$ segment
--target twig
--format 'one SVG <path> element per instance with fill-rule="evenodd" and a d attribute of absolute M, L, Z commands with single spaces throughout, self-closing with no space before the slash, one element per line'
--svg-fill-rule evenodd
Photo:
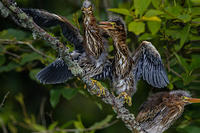
<path fill-rule="evenodd" d="M 180 74 L 173 70 L 170 66 L 169 60 L 170 58 L 168 50 L 166 50 L 165 55 L 166 55 L 167 67 L 168 71 L 171 72 L 178 77 L 182 79 L 184 78 L 180 75 Z"/>
<path fill-rule="evenodd" d="M 42 100 L 40 106 L 40 117 L 42 122 L 42 126 L 43 125 L 46 127 L 45 112 L 44 114 L 45 108 L 45 106 L 46 98 L 42 98 Z"/>
<path fill-rule="evenodd" d="M 23 41 L 10 40 L 6 39 L 0 39 L 0 43 L 3 44 L 20 44 L 27 45 L 29 47 L 35 52 L 39 54 L 44 57 L 48 58 L 53 59 L 53 58 L 40 51 L 33 47 L 32 42 L 29 42 L 25 41 L 27 42 Z"/>
<path fill-rule="evenodd" d="M 196 83 L 200 83 L 200 80 L 194 80 L 191 82 Z"/>
<path fill-rule="evenodd" d="M 4 51 L 6 52 L 4 53 L 12 56 L 18 59 L 22 58 L 18 55 L 14 53 L 8 51 Z"/>
<path fill-rule="evenodd" d="M 171 72 L 177 76 L 178 77 L 182 79 L 184 78 L 178 73 L 172 69 L 170 69 L 170 73 Z"/>
<path fill-rule="evenodd" d="M 15 23 L 20 22 L 19 24 L 23 27 L 28 29 L 33 32 L 33 34 L 47 41 L 52 44 L 53 48 L 59 48 L 59 49 L 64 51 L 66 55 L 62 58 L 65 58 L 65 62 L 69 67 L 73 75 L 78 76 L 82 79 L 82 80 L 87 86 L 90 93 L 90 94 L 99 96 L 100 93 L 102 93 L 99 88 L 98 89 L 99 85 L 98 83 L 93 83 L 90 78 L 86 77 L 82 77 L 82 73 L 83 71 L 81 67 L 75 62 L 73 62 L 70 56 L 69 49 L 62 44 L 59 40 L 54 37 L 53 37 L 46 32 L 33 22 L 33 20 L 24 13 L 20 8 L 16 7 L 16 3 L 11 2 L 8 0 L 3 0 L 3 4 L 0 2 L 0 6 L 2 4 L 4 8 L 0 8 L 1 12 L 5 18 L 6 14 L 8 18 L 9 14 Z M 100 96 L 102 101 L 112 106 L 115 113 L 117 114 L 117 118 L 120 118 L 125 124 L 128 129 L 132 131 L 135 129 L 139 131 L 141 133 L 143 132 L 141 128 L 137 122 L 135 120 L 134 114 L 132 114 L 124 107 L 123 100 L 116 97 L 111 93 L 110 93 L 108 89 L 103 87 L 105 91 L 105 94 Z"/>
<path fill-rule="evenodd" d="M 42 131 L 38 132 L 32 132 L 35 133 L 52 133 L 56 131 L 59 132 L 89 132 L 90 131 L 103 129 L 107 128 L 117 123 L 118 121 L 119 120 L 114 120 L 113 122 L 106 124 L 100 127 L 89 128 L 81 129 L 63 129 L 57 128 L 53 130 Z"/>
<path fill-rule="evenodd" d="M 8 133 L 7 129 L 2 119 L 0 119 L 0 123 L 3 131 L 3 133 Z"/>
<path fill-rule="evenodd" d="M 5 101 L 7 98 L 10 92 L 8 91 L 5 95 L 2 102 L 1 102 L 0 107 L 1 109 L 4 105 Z"/>

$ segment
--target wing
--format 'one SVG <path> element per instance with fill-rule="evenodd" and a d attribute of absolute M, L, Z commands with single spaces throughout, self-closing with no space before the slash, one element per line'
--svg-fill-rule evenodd
<path fill-rule="evenodd" d="M 36 77 L 41 83 L 46 84 L 56 84 L 63 83 L 73 76 L 71 72 L 68 68 L 68 67 L 62 59 L 58 58 L 58 59 L 41 70 L 36 76 Z"/>
<path fill-rule="evenodd" d="M 111 59 L 109 60 L 107 60 L 104 65 L 103 68 L 102 72 L 99 74 L 94 76 L 93 78 L 97 80 L 107 79 L 111 79 L 112 81 L 112 66 Z"/>
<path fill-rule="evenodd" d="M 147 81 L 147 83 L 153 86 L 158 88 L 162 88 L 166 86 L 169 82 L 166 72 L 163 65 L 161 57 L 159 53 L 156 49 L 150 42 L 144 41 L 140 44 L 140 45 L 133 57 L 134 62 L 134 66 L 133 73 L 135 77 L 136 82 L 137 81 L 142 77 L 143 77 L 143 79 Z"/>
<path fill-rule="evenodd" d="M 81 51 L 79 52 L 84 52 L 83 43 L 83 37 L 81 35 L 79 30 L 75 27 L 65 18 L 61 16 L 55 15 L 57 14 L 50 13 L 46 11 L 37 9 L 30 9 L 22 8 L 23 11 L 27 14 L 32 17 L 35 23 L 41 27 L 49 27 L 59 25 L 61 26 L 62 32 L 66 39 L 72 43 L 74 44 L 76 50 Z"/>

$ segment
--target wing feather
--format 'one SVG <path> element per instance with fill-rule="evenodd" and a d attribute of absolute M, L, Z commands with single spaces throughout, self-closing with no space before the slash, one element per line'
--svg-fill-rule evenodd
<path fill-rule="evenodd" d="M 41 83 L 46 84 L 54 84 L 63 83 L 73 76 L 71 72 L 68 68 L 68 67 L 62 59 L 58 58 L 58 59 L 41 70 L 36 76 L 36 77 Z"/>
<path fill-rule="evenodd" d="M 161 57 L 159 53 L 156 49 L 150 42 L 144 41 L 142 43 L 136 51 L 138 51 L 134 54 L 133 59 L 135 64 L 134 66 L 133 73 L 135 77 L 136 82 L 137 81 L 142 77 L 143 79 L 147 81 L 147 83 L 153 86 L 158 88 L 162 88 L 166 86 L 169 82 L 166 72 L 163 65 Z"/>
<path fill-rule="evenodd" d="M 102 72 L 99 74 L 94 76 L 93 78 L 97 80 L 108 79 L 112 79 L 112 64 L 110 60 L 107 60 L 104 65 L 103 68 Z"/>
<path fill-rule="evenodd" d="M 31 17 L 32 17 L 35 23 L 41 27 L 49 27 L 59 25 L 61 26 L 62 32 L 66 39 L 72 43 L 73 44 L 74 44 L 76 50 L 78 50 L 80 52 L 84 52 L 83 43 L 83 37 L 81 35 L 79 30 L 74 26 L 65 18 L 61 16 L 55 15 L 57 14 L 50 13 L 46 11 L 38 9 L 30 9 L 22 8 L 23 11 Z"/>

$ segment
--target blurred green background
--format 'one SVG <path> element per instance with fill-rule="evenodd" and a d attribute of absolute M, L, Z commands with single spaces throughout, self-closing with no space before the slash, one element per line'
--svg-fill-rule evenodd
<path fill-rule="evenodd" d="M 100 133 L 121 132 L 130 132 L 119 119 L 116 123 L 116 119 L 111 107 L 103 103 L 97 98 L 88 94 L 84 88 L 84 84 L 75 78 L 64 84 L 58 85 L 43 85 L 36 81 L 35 76 L 37 72 L 56 58 L 57 54 L 50 46 L 47 42 L 39 39 L 35 40 L 30 32 L 15 25 L 11 20 L 0 17 L 0 103 L 4 99 L 5 93 L 10 92 L 2 108 L 0 108 L 0 123 L 1 127 L 0 132 L 7 133 L 30 133 L 50 130 L 55 133 L 66 133 L 61 129 L 76 129 L 76 133 L 82 133 L 77 129 L 87 128 L 98 128 L 104 126 L 109 127 L 99 130 L 86 131 L 92 133 L 96 132 Z M 137 114 L 138 108 L 145 100 L 149 94 L 154 92 L 181 89 L 190 91 L 194 97 L 200 97 L 200 0 L 93 0 L 95 7 L 95 15 L 98 21 L 107 19 L 107 15 L 106 8 L 114 13 L 120 14 L 125 19 L 128 31 L 127 43 L 132 52 L 144 40 L 151 41 L 159 51 L 163 59 L 168 75 L 170 82 L 167 88 L 161 89 L 153 88 L 143 81 L 138 82 L 138 90 L 133 99 L 133 107 L 128 107 L 131 112 Z M 74 25 L 81 28 L 82 18 L 80 9 L 82 0 L 16 0 L 19 7 L 34 8 L 38 8 L 67 17 Z M 200 129 L 200 104 L 196 104 L 187 106 L 182 116 L 166 133 L 199 133 Z M 62 36 L 60 26 L 45 29 L 54 36 L 58 37 L 61 41 L 66 43 L 69 47 L 73 47 Z M 111 57 L 113 53 L 113 48 L 111 44 L 109 49 Z M 44 56 L 33 50 L 32 46 L 44 54 Z M 103 85 L 108 85 L 104 81 Z M 52 131 L 56 129 L 61 131 Z M 110 125 L 108 123 L 115 123 Z"/>

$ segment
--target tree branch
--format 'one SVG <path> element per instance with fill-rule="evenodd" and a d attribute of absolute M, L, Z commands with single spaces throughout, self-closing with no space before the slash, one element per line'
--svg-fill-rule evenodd
<path fill-rule="evenodd" d="M 15 40 L 1 39 L 0 40 L 0 44 L 17 44 L 22 45 L 20 44 L 26 45 L 32 49 L 34 51 L 40 55 L 47 58 L 53 59 L 55 58 L 53 58 L 38 50 L 32 45 L 32 42 L 24 41 L 18 41 L 14 39 Z"/>
<path fill-rule="evenodd" d="M 0 105 L 0 107 L 1 109 L 4 105 L 5 101 L 8 96 L 10 92 L 8 91 L 5 95 Z"/>
<path fill-rule="evenodd" d="M 86 77 L 82 77 L 82 73 L 83 71 L 82 69 L 77 63 L 73 62 L 70 56 L 69 49 L 62 43 L 57 39 L 48 34 L 48 33 L 33 22 L 32 18 L 28 17 L 20 8 L 16 7 L 17 4 L 8 0 L 2 0 L 2 2 L 0 2 L 0 9 L 2 16 L 6 17 L 10 17 L 16 23 L 22 27 L 23 27 L 30 30 L 33 34 L 33 35 L 43 39 L 47 41 L 52 44 L 53 48 L 59 48 L 59 49 L 64 51 L 65 55 L 64 60 L 65 58 L 65 63 L 70 67 L 68 68 L 72 71 L 72 75 L 79 76 L 86 85 L 90 94 L 99 96 L 102 93 L 98 87 L 100 85 L 97 83 L 93 83 L 90 78 Z M 114 96 L 114 94 L 110 93 L 108 89 L 104 87 L 105 93 L 105 94 L 100 96 L 101 98 L 102 101 L 112 106 L 114 111 L 117 115 L 117 118 L 120 118 L 125 124 L 128 129 L 132 131 L 135 129 L 142 133 L 141 129 L 139 125 L 135 120 L 134 114 L 131 114 L 124 106 L 123 101 L 125 101 Z"/>
<path fill-rule="evenodd" d="M 56 128 L 52 130 L 43 131 L 35 132 L 32 133 L 51 133 L 56 131 L 59 132 L 75 132 L 73 133 L 80 132 L 89 132 L 90 131 L 103 129 L 107 128 L 117 123 L 118 121 L 119 120 L 115 120 L 110 123 L 108 123 L 100 127 L 89 128 L 79 129 L 64 129 Z"/>

